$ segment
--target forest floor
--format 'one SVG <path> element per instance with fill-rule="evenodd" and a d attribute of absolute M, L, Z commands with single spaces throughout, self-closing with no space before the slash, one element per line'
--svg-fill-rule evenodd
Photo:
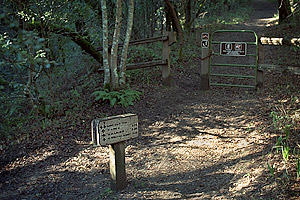
<path fill-rule="evenodd" d="M 159 85 L 150 85 L 144 88 L 144 95 L 140 101 L 128 108 L 116 108 L 104 107 L 96 104 L 89 110 L 83 111 L 81 116 L 63 127 L 36 129 L 35 137 L 28 142 L 17 145 L 1 151 L 0 180 L 0 199 L 185 199 L 297 199 L 300 195 L 300 188 L 299 183 L 282 187 L 281 182 L 272 179 L 267 166 L 269 156 L 278 134 L 273 127 L 272 120 L 269 116 L 273 108 L 282 106 L 285 102 L 290 101 L 291 95 L 299 95 L 300 87 L 299 75 L 290 75 L 265 71 L 264 90 L 215 87 L 207 91 L 200 91 L 199 65 L 200 57 L 187 66 L 172 69 L 173 81 L 171 87 L 163 87 Z M 136 113 L 139 119 L 139 138 L 127 141 L 126 154 L 126 169 L 128 181 L 128 187 L 123 191 L 115 192 L 110 189 L 109 158 L 107 147 L 96 147 L 91 145 L 90 126 L 90 121 L 104 114 L 111 116 L 127 113 Z M 227 28 L 255 30 L 259 36 L 263 35 L 268 24 L 276 11 L 276 4 L 269 1 L 257 1 L 253 5 L 253 14 L 247 22 L 237 25 L 232 25 Z M 274 50 L 266 48 L 265 57 L 266 64 L 274 57 Z"/>

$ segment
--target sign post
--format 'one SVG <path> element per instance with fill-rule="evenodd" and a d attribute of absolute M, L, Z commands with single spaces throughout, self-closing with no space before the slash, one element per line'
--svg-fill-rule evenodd
<path fill-rule="evenodd" d="M 127 182 L 125 166 L 125 148 L 126 146 L 124 141 L 122 142 L 121 142 L 109 145 L 110 165 L 111 185 L 111 189 L 117 191 L 125 189 L 127 186 Z"/>
<path fill-rule="evenodd" d="M 202 90 L 208 90 L 209 88 L 209 59 L 210 53 L 209 48 L 209 34 L 207 33 L 202 33 L 201 36 L 201 46 L 202 50 L 201 61 L 201 71 L 200 69 L 201 86 L 200 86 Z"/>
<path fill-rule="evenodd" d="M 117 191 L 125 189 L 127 185 L 127 182 L 125 166 L 125 141 L 134 138 L 138 137 L 138 119 L 137 115 L 133 114 L 126 114 L 100 119 L 96 119 L 92 121 L 92 142 L 96 145 L 100 145 L 104 146 L 109 145 L 110 164 L 111 186 L 112 189 Z"/>

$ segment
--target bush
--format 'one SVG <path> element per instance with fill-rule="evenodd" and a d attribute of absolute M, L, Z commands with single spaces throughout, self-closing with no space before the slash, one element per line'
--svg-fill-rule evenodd
<path fill-rule="evenodd" d="M 110 91 L 107 89 L 100 91 L 96 91 L 92 93 L 92 96 L 95 96 L 95 100 L 98 101 L 100 100 L 109 102 L 111 107 L 116 106 L 114 105 L 118 104 L 124 107 L 129 107 L 127 106 L 133 105 L 133 102 L 140 99 L 140 95 L 142 95 L 142 92 L 130 89 L 130 88 L 126 89 L 123 89 L 119 91 Z"/>

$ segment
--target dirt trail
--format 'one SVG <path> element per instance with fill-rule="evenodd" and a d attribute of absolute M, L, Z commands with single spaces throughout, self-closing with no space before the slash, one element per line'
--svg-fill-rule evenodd
<path fill-rule="evenodd" d="M 182 74 L 174 76 L 174 85 L 169 88 L 149 88 L 146 92 L 143 100 L 131 108 L 120 110 L 110 110 L 111 115 L 126 113 L 135 113 L 139 116 L 140 134 L 139 138 L 128 142 L 126 150 L 126 167 L 129 184 L 127 189 L 121 192 L 114 193 L 109 188 L 108 149 L 104 147 L 92 147 L 89 143 L 91 137 L 71 127 L 62 130 L 56 135 L 45 132 L 45 143 L 33 145 L 33 149 L 24 148 L 19 150 L 19 154 L 11 157 L 2 156 L 1 167 L 0 199 L 273 199 L 285 198 L 274 190 L 274 185 L 269 181 L 265 157 L 271 148 L 273 135 L 270 123 L 267 119 L 270 113 L 269 106 L 274 100 L 267 93 L 235 88 L 215 88 L 209 91 L 199 91 L 199 70 L 197 62 Z M 261 32 L 267 20 L 260 20 L 272 17 L 277 8 L 269 1 L 259 1 L 254 2 L 254 12 L 250 21 L 232 27 L 240 29 L 246 28 Z M 91 120 L 103 111 L 99 108 L 93 113 L 87 113 L 88 118 L 84 121 Z M 271 87 L 274 81 L 271 77 L 266 77 L 266 88 Z M 85 123 L 84 127 L 89 128 L 89 122 Z M 63 132 L 64 138 L 60 137 Z"/>
<path fill-rule="evenodd" d="M 251 13 L 250 19 L 243 23 L 236 25 L 239 27 L 243 27 L 256 31 L 259 36 L 263 31 L 265 26 L 266 27 L 272 25 L 273 22 L 274 24 L 274 15 L 276 14 L 277 10 L 277 3 L 264 0 L 254 0 L 252 4 L 253 10 L 252 15 Z"/>

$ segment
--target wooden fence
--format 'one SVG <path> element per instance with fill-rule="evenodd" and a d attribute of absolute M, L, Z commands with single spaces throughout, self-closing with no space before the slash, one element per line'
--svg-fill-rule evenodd
<path fill-rule="evenodd" d="M 129 42 L 129 45 L 139 45 L 157 42 L 162 41 L 163 43 L 162 55 L 162 59 L 160 60 L 151 61 L 139 63 L 135 63 L 129 64 L 126 65 L 126 69 L 129 70 L 145 68 L 157 66 L 162 66 L 162 81 L 163 85 L 168 86 L 170 86 L 171 81 L 170 74 L 171 59 L 170 58 L 170 46 L 175 43 L 176 43 L 176 34 L 173 32 L 164 32 L 163 36 L 154 37 L 145 39 L 138 40 L 134 40 Z M 99 72 L 103 73 L 105 69 L 101 68 L 100 67 Z M 123 46 L 123 44 L 119 44 L 119 48 Z M 102 48 L 100 48 L 96 50 L 102 50 Z"/>
<path fill-rule="evenodd" d="M 260 70 L 264 70 L 265 69 L 275 71 L 284 72 L 282 71 L 287 71 L 291 72 L 295 74 L 300 74 L 300 67 L 296 67 L 286 66 L 282 67 L 277 65 L 264 64 L 264 46 L 268 45 L 283 46 L 281 45 L 290 46 L 299 46 L 300 44 L 300 38 L 291 38 L 291 39 L 275 37 L 260 37 L 260 47 L 259 51 L 260 53 L 259 58 L 260 62 L 259 63 Z"/>

